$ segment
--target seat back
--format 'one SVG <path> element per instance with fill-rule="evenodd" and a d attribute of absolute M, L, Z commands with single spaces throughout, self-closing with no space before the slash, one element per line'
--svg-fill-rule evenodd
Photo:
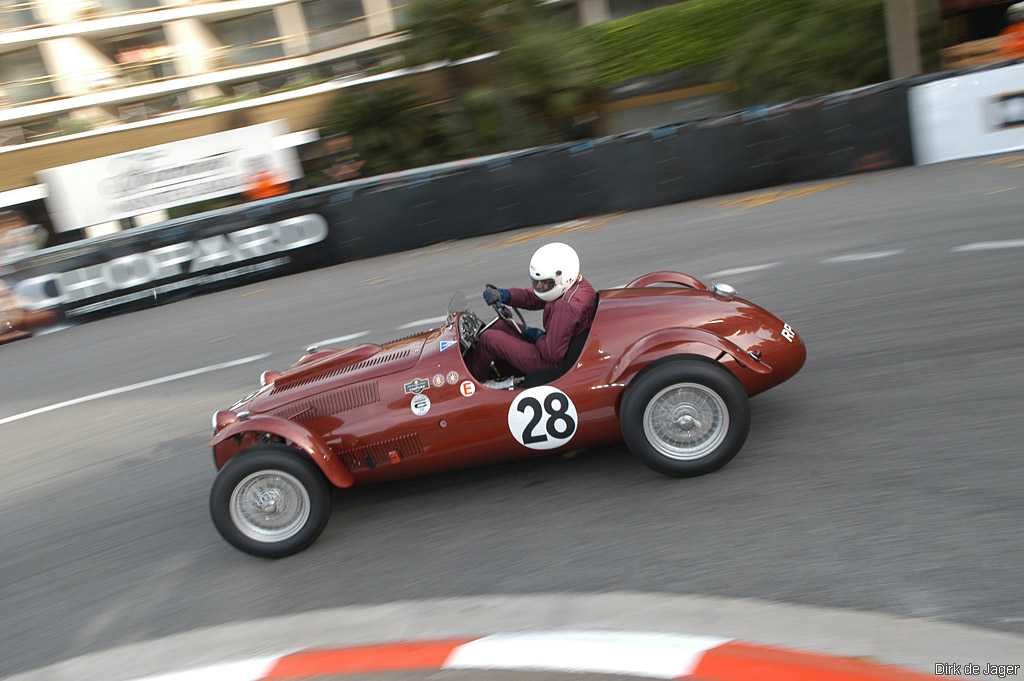
<path fill-rule="evenodd" d="M 587 329 L 573 337 L 569 344 L 565 358 L 559 366 L 553 368 L 534 371 L 526 374 L 524 382 L 519 386 L 523 389 L 547 384 L 557 379 L 569 371 L 579 358 L 590 332 L 590 326 Z"/>

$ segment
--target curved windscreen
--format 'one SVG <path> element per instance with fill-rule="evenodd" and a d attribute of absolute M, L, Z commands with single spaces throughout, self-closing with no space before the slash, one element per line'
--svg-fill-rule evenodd
<path fill-rule="evenodd" d="M 449 324 L 455 316 L 459 313 L 467 310 L 467 301 L 465 295 L 461 290 L 457 290 L 453 295 L 448 306 L 448 319 Z"/>

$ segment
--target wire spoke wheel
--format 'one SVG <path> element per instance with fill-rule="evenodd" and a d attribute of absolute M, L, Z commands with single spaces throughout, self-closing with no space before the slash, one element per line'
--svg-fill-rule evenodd
<path fill-rule="evenodd" d="M 691 460 L 698 459 L 714 451 L 724 439 L 729 427 L 729 414 L 725 403 L 718 394 L 704 386 L 696 383 L 683 383 L 667 387 L 654 396 L 648 404 L 643 417 L 643 429 L 651 445 L 667 457 L 680 460 Z"/>
<path fill-rule="evenodd" d="M 664 474 L 679 477 L 702 475 L 716 470 L 731 460 L 743 445 L 749 429 L 750 417 L 747 393 L 736 377 L 724 367 L 711 361 L 682 356 L 653 363 L 630 382 L 620 406 L 620 424 L 624 440 L 634 456 L 653 469 Z"/>
<path fill-rule="evenodd" d="M 222 467 L 211 489 L 210 510 L 215 527 L 227 542 L 241 551 L 264 558 L 280 558 L 302 551 L 315 541 L 327 525 L 331 512 L 331 493 L 327 478 L 303 451 L 278 443 L 256 445 L 237 454 Z"/>
<path fill-rule="evenodd" d="M 294 476 L 279 470 L 268 470 L 250 474 L 237 485 L 231 495 L 229 508 L 232 521 L 243 535 L 256 541 L 267 542 L 277 542 L 290 538 L 299 532 L 310 517 L 310 499 L 307 490 Z"/>

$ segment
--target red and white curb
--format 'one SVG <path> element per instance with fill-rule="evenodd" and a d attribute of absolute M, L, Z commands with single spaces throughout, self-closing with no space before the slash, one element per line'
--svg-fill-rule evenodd
<path fill-rule="evenodd" d="M 660 679 L 700 679 L 704 681 L 918 681 L 935 676 L 858 660 L 757 645 L 724 638 L 690 635 L 595 631 L 564 631 L 540 633 L 497 634 L 470 639 L 425 640 L 363 646 L 303 651 L 148 677 L 144 681 L 282 681 L 364 673 L 482 669 L 617 674 Z"/>

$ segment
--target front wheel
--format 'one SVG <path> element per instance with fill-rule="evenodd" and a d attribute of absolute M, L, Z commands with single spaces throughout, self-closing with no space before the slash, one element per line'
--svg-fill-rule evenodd
<path fill-rule="evenodd" d="M 620 424 L 624 439 L 631 452 L 652 469 L 671 476 L 688 477 L 709 473 L 726 464 L 741 448 L 747 436 L 750 420 L 748 397 L 740 382 L 723 367 L 701 360 L 672 360 L 647 369 L 631 383 L 623 399 L 620 411 Z"/>
<path fill-rule="evenodd" d="M 313 543 L 326 527 L 331 511 L 330 488 L 325 476 L 303 453 L 285 445 L 269 444 L 252 447 L 229 460 L 217 475 L 210 493 L 210 511 L 214 525 L 227 542 L 242 551 L 259 557 L 278 558 L 300 552 Z"/>

